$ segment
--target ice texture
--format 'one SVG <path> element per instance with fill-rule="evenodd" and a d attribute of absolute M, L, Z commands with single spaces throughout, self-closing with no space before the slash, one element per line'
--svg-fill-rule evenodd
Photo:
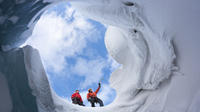
<path fill-rule="evenodd" d="M 35 22 L 37 22 L 37 20 L 40 16 L 44 10 L 50 4 L 48 3 L 43 3 L 43 0 L 1 0 L 0 3 L 0 26 L 0 49 L 4 51 L 6 51 L 16 47 L 19 46 L 24 43 L 31 34 L 32 32 L 31 28 L 34 27 Z M 28 33 L 24 34 L 25 31 L 30 33 Z"/>
<path fill-rule="evenodd" d="M 83 107 L 75 105 L 60 97 L 51 89 L 44 69 L 38 51 L 30 46 L 22 48 L 16 48 L 20 41 L 24 42 L 30 33 L 41 12 L 46 5 L 53 4 L 60 1 L 56 0 L 33 1 L 17 2 L 23 6 L 37 7 L 39 9 L 29 17 L 20 16 L 15 14 L 8 16 L 9 11 L 1 16 L 1 35 L 0 41 L 1 49 L 8 52 L 0 51 L 0 79 L 2 84 L 0 86 L 5 93 L 0 94 L 4 98 L 8 99 L 4 107 L 0 105 L 0 110 L 3 109 L 7 111 L 19 112 L 96 112 L 199 112 L 200 90 L 199 84 L 200 80 L 200 59 L 199 61 L 200 54 L 199 50 L 200 34 L 199 30 L 200 28 L 200 17 L 198 13 L 200 10 L 199 6 L 200 1 L 196 0 L 172 0 L 162 1 L 156 0 L 152 1 L 140 0 L 76 0 L 71 1 L 73 7 L 84 16 L 95 20 L 107 25 L 107 29 L 105 37 L 105 43 L 109 54 L 122 66 L 113 72 L 110 78 L 110 83 L 117 93 L 117 97 L 110 105 L 103 107 Z M 18 21 L 25 21 L 22 19 L 28 19 L 26 24 L 19 24 L 29 28 L 29 30 L 23 29 L 19 31 L 20 38 L 13 32 L 12 28 L 18 27 Z M 12 24 L 10 29 L 6 27 L 9 23 L 4 23 L 11 17 L 18 17 L 18 19 L 15 18 L 8 21 Z M 2 4 L 6 4 L 5 0 L 0 2 Z M 2 7 L 2 12 L 5 12 L 5 7 Z M 18 11 L 24 12 L 23 8 Z M 11 2 L 6 5 L 12 5 Z"/>

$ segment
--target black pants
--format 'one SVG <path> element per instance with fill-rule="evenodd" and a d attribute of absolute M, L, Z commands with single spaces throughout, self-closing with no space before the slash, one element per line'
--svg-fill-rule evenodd
<path fill-rule="evenodd" d="M 91 104 L 92 107 L 95 107 L 95 103 L 99 103 L 99 104 L 101 107 L 104 106 L 103 101 L 97 97 L 90 97 L 88 100 Z"/>
<path fill-rule="evenodd" d="M 82 103 L 84 102 L 81 102 L 79 98 L 73 98 L 72 101 L 73 104 L 77 104 L 82 106 L 86 106 Z"/>

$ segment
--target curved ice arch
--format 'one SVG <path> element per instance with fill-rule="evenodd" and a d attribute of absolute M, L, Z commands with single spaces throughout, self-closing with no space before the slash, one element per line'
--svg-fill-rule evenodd
<path fill-rule="evenodd" d="M 105 107 L 101 108 L 86 108 L 73 105 L 67 102 L 60 98 L 52 91 L 50 87 L 44 70 L 41 63 L 34 63 L 37 61 L 32 61 L 36 58 L 41 62 L 38 52 L 29 47 L 24 48 L 25 56 L 26 68 L 28 72 L 29 84 L 33 91 L 33 95 L 35 95 L 37 100 L 37 104 L 40 112 L 47 111 L 52 112 L 56 111 L 65 112 L 108 112 L 112 111 L 119 112 L 123 112 L 144 111 L 148 110 L 149 101 L 147 97 L 155 93 L 147 90 L 152 90 L 157 88 L 159 84 L 169 77 L 174 68 L 173 61 L 175 57 L 170 37 L 166 33 L 162 32 L 156 32 L 148 25 L 148 21 L 143 17 L 145 17 L 140 6 L 132 1 L 121 0 L 117 1 L 113 0 L 99 0 L 94 2 L 93 0 L 85 0 L 87 1 L 76 0 L 73 4 L 85 16 L 109 25 L 106 34 L 105 40 L 107 49 L 113 58 L 117 61 L 122 64 L 122 68 L 117 69 L 112 75 L 110 79 L 111 86 L 116 89 L 117 93 L 117 97 L 113 103 Z M 13 47 L 18 46 L 17 42 L 4 41 L 6 42 L 1 44 L 1 48 L 10 49 L 5 47 L 7 45 Z M 156 95 L 158 96 L 167 90 L 166 83 L 161 88 L 156 91 L 162 91 Z M 30 22 L 23 25 L 33 24 L 36 19 L 32 19 L 39 13 L 35 13 L 30 17 L 34 17 L 29 21 Z M 26 40 L 21 37 L 16 38 L 17 41 L 22 41 Z M 19 32 L 20 36 L 24 32 Z M 39 1 L 41 4 L 45 3 L 40 1 Z M 38 1 L 36 1 L 32 3 L 37 3 Z M 127 95 L 122 97 L 125 93 Z M 40 8 L 43 9 L 44 5 Z M 4 40 L 5 37 L 0 39 Z M 163 106 L 162 103 L 159 105 Z M 34 6 L 33 4 L 30 6 Z M 45 0 L 47 2 L 49 1 Z"/>
<path fill-rule="evenodd" d="M 78 4 L 74 3 L 77 9 L 81 9 L 80 12 L 86 16 L 93 19 L 109 25 L 106 34 L 106 39 L 105 43 L 109 52 L 119 63 L 123 65 L 123 68 L 119 71 L 123 71 L 124 74 L 135 74 L 131 79 L 135 81 L 135 88 L 140 89 L 155 89 L 159 83 L 170 76 L 172 70 L 177 68 L 173 64 L 175 57 L 174 51 L 171 42 L 171 37 L 167 33 L 163 32 L 156 32 L 149 26 L 141 7 L 136 3 L 131 0 L 129 1 L 123 0 L 119 0 L 116 4 L 116 1 L 110 0 L 106 0 L 100 4 Z M 115 4 L 114 6 L 111 4 Z M 126 5 L 131 4 L 133 5 Z"/>
<path fill-rule="evenodd" d="M 33 28 L 35 24 L 44 10 L 51 4 L 46 2 L 43 2 L 43 0 L 1 0 L 0 5 L 1 6 L 0 9 L 0 50 L 5 50 L 3 51 L 9 50 L 18 46 L 19 46 L 25 42 L 27 38 L 31 35 L 32 31 Z"/>

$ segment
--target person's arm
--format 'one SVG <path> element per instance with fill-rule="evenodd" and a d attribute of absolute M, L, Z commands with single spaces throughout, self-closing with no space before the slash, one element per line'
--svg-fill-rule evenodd
<path fill-rule="evenodd" d="M 81 96 L 79 97 L 81 102 L 83 103 L 82 97 Z"/>
<path fill-rule="evenodd" d="M 75 94 L 72 94 L 71 98 L 72 100 L 75 96 Z"/>
<path fill-rule="evenodd" d="M 87 95 L 87 100 L 88 100 L 90 96 L 89 97 L 89 92 Z"/>
<path fill-rule="evenodd" d="M 97 84 L 99 85 L 96 91 L 95 90 L 96 95 L 99 91 L 101 86 L 101 83 Z"/>
<path fill-rule="evenodd" d="M 81 97 L 80 96 L 80 100 L 83 104 L 83 101 Z"/>

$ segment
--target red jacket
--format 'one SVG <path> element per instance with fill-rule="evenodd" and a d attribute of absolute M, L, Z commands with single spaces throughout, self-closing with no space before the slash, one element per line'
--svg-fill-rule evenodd
<path fill-rule="evenodd" d="M 82 103 L 83 101 L 79 93 L 73 93 L 71 97 L 71 99 L 75 98 L 79 98 Z"/>
<path fill-rule="evenodd" d="M 96 97 L 98 95 L 95 95 L 99 92 L 100 88 L 100 85 L 97 90 L 95 92 L 89 93 L 87 95 L 87 99 L 89 99 L 91 97 Z"/>

